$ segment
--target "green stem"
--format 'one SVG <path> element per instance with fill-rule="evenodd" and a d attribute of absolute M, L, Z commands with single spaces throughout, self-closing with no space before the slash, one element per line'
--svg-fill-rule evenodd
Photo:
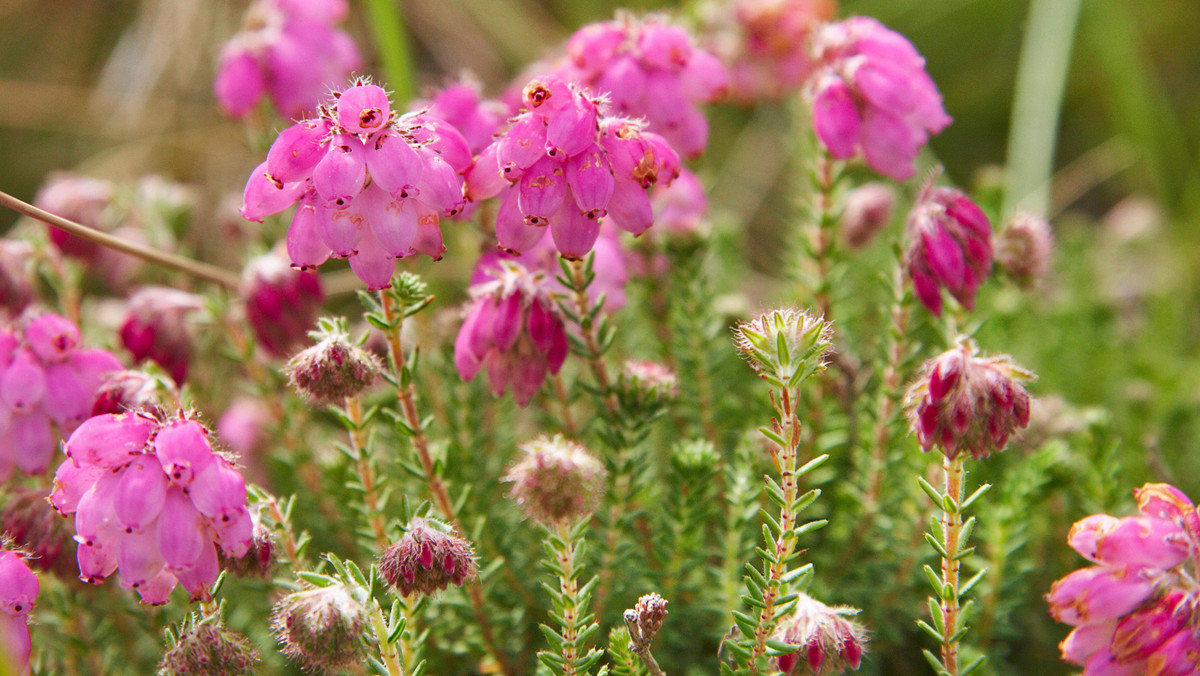
<path fill-rule="evenodd" d="M 584 262 L 579 260 L 570 260 L 569 265 L 572 273 L 571 277 L 575 310 L 580 319 L 579 326 L 587 351 L 587 360 L 602 396 L 604 405 L 608 413 L 615 417 L 618 413 L 618 403 L 612 388 L 612 382 L 605 364 L 596 329 L 596 324 L 588 319 L 593 308 L 587 294 L 587 289 L 589 282 Z"/>
<path fill-rule="evenodd" d="M 962 544 L 961 538 L 963 527 L 961 508 L 964 499 L 965 455 L 959 454 L 954 459 L 944 458 L 943 464 L 944 476 L 944 494 L 953 502 L 954 508 L 950 510 L 943 509 L 942 525 L 944 554 L 941 566 L 942 580 L 944 592 L 941 596 L 939 607 L 944 640 L 941 649 L 942 663 L 948 676 L 959 676 L 958 660 L 960 611 L 959 587 L 960 563 L 958 557 Z"/>
<path fill-rule="evenodd" d="M 414 70 L 409 42 L 400 5 L 394 0 L 365 0 L 370 29 L 387 79 L 386 85 L 394 95 L 402 110 L 415 94 Z"/>
<path fill-rule="evenodd" d="M 402 676 L 406 673 L 401 655 L 395 644 L 388 641 L 387 623 L 384 618 L 379 604 L 373 599 L 368 599 L 369 611 L 369 621 L 379 647 L 380 655 L 380 660 L 386 667 L 388 676 Z"/>

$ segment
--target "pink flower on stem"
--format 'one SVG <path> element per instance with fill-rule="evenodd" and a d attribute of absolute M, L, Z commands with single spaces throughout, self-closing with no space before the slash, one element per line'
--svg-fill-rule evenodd
<path fill-rule="evenodd" d="M 848 606 L 829 606 L 801 592 L 792 614 L 783 619 L 773 637 L 777 641 L 799 647 L 796 651 L 776 658 L 777 667 L 786 676 L 805 674 L 815 675 L 841 673 L 848 669 L 857 670 L 861 664 L 867 642 L 866 632 L 860 623 L 853 619 L 860 611 Z"/>
<path fill-rule="evenodd" d="M 599 236 L 603 216 L 637 236 L 653 225 L 653 209 L 646 190 L 652 186 L 669 184 L 680 172 L 680 158 L 662 136 L 644 130 L 639 122 L 607 115 L 604 98 L 596 98 L 552 75 L 532 80 L 524 89 L 524 111 L 513 119 L 508 131 L 482 152 L 467 175 L 469 197 L 476 201 L 501 194 L 496 220 L 496 232 L 500 248 L 517 254 L 535 247 L 549 230 L 556 248 L 565 258 L 580 259 L 587 255 Z"/>
<path fill-rule="evenodd" d="M 245 311 L 259 345 L 268 353 L 276 357 L 286 357 L 307 340 L 307 333 L 315 324 L 324 296 L 318 276 L 314 272 L 291 269 L 284 257 L 271 253 L 252 260 L 244 270 L 242 284 L 242 294 L 245 300 Z"/>
<path fill-rule="evenodd" d="M 463 380 L 470 380 L 486 367 L 493 394 L 499 398 L 511 386 L 517 403 L 523 407 L 530 402 L 548 374 L 559 373 L 568 353 L 567 334 L 555 300 L 556 293 L 549 286 L 543 273 L 529 272 L 520 263 L 500 261 L 499 269 L 491 272 L 493 280 L 471 286 L 472 301 L 455 343 L 455 365 Z"/>
<path fill-rule="evenodd" d="M 576 32 L 567 42 L 567 58 L 553 71 L 565 81 L 577 82 L 595 93 L 609 96 L 615 115 L 647 119 L 650 130 L 662 135 L 682 154 L 691 157 L 701 154 L 707 143 L 708 124 L 696 104 L 715 101 L 724 95 L 729 81 L 726 69 L 715 55 L 698 47 L 684 28 L 666 23 L 659 17 L 636 18 L 628 14 L 621 14 L 613 21 L 588 25 Z"/>
<path fill-rule="evenodd" d="M 272 145 L 266 160 L 253 171 L 244 190 L 242 216 L 256 222 L 298 203 L 287 236 L 287 250 L 294 267 L 304 270 L 315 268 L 331 256 L 348 259 L 352 270 L 372 291 L 389 287 L 397 259 L 419 252 L 439 259 L 444 250 L 439 224 L 441 217 L 457 215 L 465 207 L 462 172 L 471 158 L 464 138 L 446 122 L 417 112 L 396 116 L 384 89 L 360 79 L 319 108 L 317 119 L 303 121 L 283 131 Z"/>
<path fill-rule="evenodd" d="M 28 624 L 28 617 L 40 588 L 39 580 L 20 555 L 12 551 L 0 550 L 0 664 L 13 669 L 11 673 L 28 674 L 31 640 Z"/>
<path fill-rule="evenodd" d="M 183 417 L 163 422 L 140 413 L 91 417 L 65 443 L 67 458 L 57 470 L 49 502 L 63 515 L 74 514 L 80 579 L 97 584 L 118 571 L 124 588 L 136 589 L 145 604 L 163 605 L 177 584 L 182 584 L 195 600 L 206 599 L 219 571 L 217 547 L 228 557 L 239 558 L 247 553 L 253 538 L 253 523 L 246 504 L 246 482 L 228 459 L 213 450 L 209 431 L 195 420 Z"/>
<path fill-rule="evenodd" d="M 102 349 L 83 349 L 78 329 L 68 320 L 55 314 L 44 314 L 29 320 L 19 330 L 0 328 L 0 481 L 6 479 L 15 467 L 29 474 L 38 474 L 47 467 L 59 437 L 67 435 L 88 417 L 105 374 L 120 370 L 122 366 L 115 356 Z"/>
<path fill-rule="evenodd" d="M 205 301 L 197 295 L 165 287 L 147 287 L 140 290 L 130 298 L 126 315 L 120 330 L 121 342 L 138 362 L 149 359 L 163 368 L 176 383 L 184 383 L 188 373 L 194 339 L 189 323 L 191 315 L 203 309 Z"/>
<path fill-rule="evenodd" d="M 1075 523 L 1068 536 L 1068 545 L 1096 565 L 1077 570 L 1056 582 L 1046 596 L 1052 617 L 1075 628 L 1060 645 L 1064 661 L 1083 667 L 1083 675 L 1131 674 L 1161 676 L 1200 672 L 1200 630 L 1197 577 L 1200 572 L 1200 518 L 1192 501 L 1178 489 L 1166 484 L 1147 484 L 1134 492 L 1140 515 L 1120 518 L 1098 513 Z"/>
<path fill-rule="evenodd" d="M 296 0 L 259 0 L 248 10 L 242 31 L 235 35 L 222 51 L 214 83 L 214 93 L 223 110 L 231 116 L 241 118 L 248 114 L 264 95 L 269 95 L 280 114 L 293 119 L 312 111 L 335 83 L 342 82 L 364 62 L 350 35 L 332 26 L 345 18 L 348 4 L 342 0 L 320 0 L 300 2 Z"/>
<path fill-rule="evenodd" d="M 812 37 L 813 59 L 816 66 L 810 78 L 813 124 L 818 138 L 833 157 L 845 159 L 861 155 L 872 169 L 899 182 L 915 175 L 914 159 L 931 135 L 939 133 L 952 121 L 945 111 L 937 88 L 925 69 L 925 61 L 907 39 L 871 18 L 854 17 L 848 20 L 823 26 Z"/>
<path fill-rule="evenodd" d="M 905 258 L 908 274 L 912 281 L 917 299 L 934 314 L 940 316 L 943 306 L 941 288 L 945 289 L 968 310 L 973 310 L 977 291 L 992 269 L 992 229 L 987 215 L 963 193 L 953 188 L 931 187 L 923 191 L 908 220 L 908 232 L 911 239 Z"/>

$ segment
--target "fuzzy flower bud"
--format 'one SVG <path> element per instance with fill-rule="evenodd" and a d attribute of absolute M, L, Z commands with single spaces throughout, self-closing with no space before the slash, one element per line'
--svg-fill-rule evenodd
<path fill-rule="evenodd" d="M 862 625 L 852 619 L 860 610 L 846 606 L 829 606 L 801 592 L 792 615 L 782 620 L 773 638 L 778 641 L 799 647 L 797 651 L 777 658 L 777 666 L 785 676 L 814 675 L 841 673 L 848 669 L 857 670 L 860 666 L 867 640 L 866 633 Z"/>
<path fill-rule="evenodd" d="M 314 272 L 293 270 L 282 256 L 269 254 L 250 261 L 243 274 L 241 293 L 245 300 L 245 311 L 258 342 L 268 354 L 283 358 L 306 341 L 307 333 L 314 325 L 323 299 L 323 292 L 318 276 Z"/>
<path fill-rule="evenodd" d="M 668 613 L 667 609 L 668 601 L 655 592 L 640 597 L 634 608 L 625 611 L 625 622 L 635 643 L 647 647 L 651 641 L 661 628 Z"/>
<path fill-rule="evenodd" d="M 606 472 L 601 462 L 589 453 L 582 445 L 559 436 L 543 437 L 519 446 L 525 454 L 508 472 L 502 480 L 513 484 L 509 494 L 519 505 L 526 516 L 548 526 L 561 522 L 572 522 L 590 514 L 598 508 L 605 486 Z"/>
<path fill-rule="evenodd" d="M 231 557 L 222 553 L 220 557 L 221 567 L 239 577 L 247 577 L 268 578 L 273 565 L 273 556 L 276 546 L 275 538 L 270 529 L 261 523 L 256 513 L 251 517 L 254 523 L 251 543 L 245 554 L 240 557 Z"/>
<path fill-rule="evenodd" d="M 225 627 L 218 618 L 213 617 L 200 621 L 191 618 L 164 654 L 158 665 L 157 676 L 207 676 L 218 674 L 225 676 L 249 676 L 256 673 L 255 665 L 259 660 L 258 655 L 246 637 Z"/>
<path fill-rule="evenodd" d="M 895 201 L 895 190 L 884 183 L 872 182 L 858 187 L 848 192 L 845 198 L 845 207 L 841 218 L 842 236 L 847 246 L 852 249 L 863 249 L 873 240 L 875 236 L 891 219 Z"/>
<path fill-rule="evenodd" d="M 447 526 L 432 520 L 416 518 L 409 524 L 403 537 L 380 555 L 378 562 L 380 572 L 389 583 L 404 595 L 416 593 L 427 596 L 444 589 L 451 585 L 460 586 L 477 575 L 477 560 L 471 543 L 451 532 Z"/>
<path fill-rule="evenodd" d="M 11 539 L 16 546 L 29 554 L 28 563 L 42 571 L 53 573 L 65 581 L 75 577 L 75 562 L 71 553 L 74 548 L 73 533 L 68 525 L 46 502 L 49 490 L 43 489 L 16 487 L 0 512 L 0 533 Z"/>
<path fill-rule="evenodd" d="M 909 216 L 908 229 L 911 241 L 905 255 L 905 264 L 917 298 L 933 314 L 940 316 L 943 306 L 941 288 L 945 289 L 968 310 L 974 309 L 975 297 L 980 286 L 992 269 L 992 232 L 990 223 L 983 211 L 961 192 L 952 188 L 930 187 L 924 191 Z"/>
<path fill-rule="evenodd" d="M 621 373 L 618 377 L 616 387 L 617 394 L 628 410 L 657 410 L 679 396 L 679 385 L 677 375 L 664 365 L 656 362 L 629 360 L 623 364 Z"/>
<path fill-rule="evenodd" d="M 190 321 L 190 316 L 204 308 L 204 300 L 197 295 L 165 287 L 147 287 L 140 290 L 130 298 L 127 313 L 120 330 L 121 342 L 137 361 L 152 360 L 164 369 L 176 383 L 184 383 L 190 366 L 194 339 Z"/>
<path fill-rule="evenodd" d="M 1050 225 L 1045 219 L 1025 213 L 1019 213 L 1009 220 L 1001 231 L 997 233 L 995 245 L 995 262 L 998 268 L 1014 280 L 1023 288 L 1032 288 L 1045 278 L 1050 269 L 1054 245 L 1054 240 Z"/>
<path fill-rule="evenodd" d="M 167 412 L 177 407 L 179 394 L 175 386 L 164 376 L 155 376 L 143 371 L 123 370 L 108 374 L 97 391 L 96 399 L 91 412 L 91 416 L 141 411 L 159 419 L 167 417 Z"/>
<path fill-rule="evenodd" d="M 28 627 L 28 617 L 40 588 L 38 579 L 21 556 L 13 551 L 0 550 L 0 665 L 12 668 L 12 672 L 18 674 L 28 674 L 31 648 L 31 639 Z"/>
<path fill-rule="evenodd" d="M 0 240 L 0 318 L 7 316 L 14 319 L 25 309 L 34 298 L 33 251 L 32 245 L 24 240 Z"/>
<path fill-rule="evenodd" d="M 832 324 L 793 307 L 770 310 L 749 322 L 739 322 L 733 329 L 736 348 L 760 376 L 775 387 L 793 389 L 810 376 L 823 370 L 826 365 L 824 358 L 832 343 Z"/>
<path fill-rule="evenodd" d="M 280 652 L 298 663 L 307 671 L 338 671 L 361 659 L 364 651 L 361 638 L 367 620 L 365 608 L 343 584 L 335 583 L 328 586 L 308 588 L 287 595 L 276 604 L 271 617 L 272 630 L 282 647 Z"/>
<path fill-rule="evenodd" d="M 330 330 L 316 345 L 304 350 L 289 360 L 285 370 L 291 384 L 308 401 L 319 404 L 337 404 L 346 398 L 357 395 L 372 384 L 382 368 L 378 358 L 370 352 L 352 344 L 344 333 Z"/>
<path fill-rule="evenodd" d="M 911 426 L 926 453 L 937 445 L 950 460 L 965 450 L 978 459 L 1004 449 L 1011 436 L 1028 425 L 1030 414 L 1030 399 L 1022 384 L 1034 378 L 1031 372 L 1015 364 L 1007 356 L 979 357 L 978 348 L 970 339 L 960 338 L 958 346 L 926 362 L 922 374 L 905 394 L 905 405 Z"/>

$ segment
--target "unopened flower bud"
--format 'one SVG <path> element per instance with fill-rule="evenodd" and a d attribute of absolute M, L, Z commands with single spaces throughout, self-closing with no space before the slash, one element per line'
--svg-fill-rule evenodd
<path fill-rule="evenodd" d="M 299 353 L 289 361 L 285 370 L 292 385 L 310 402 L 322 404 L 334 404 L 361 392 L 370 385 L 381 370 L 381 365 L 377 357 L 365 350 L 350 343 L 346 335 L 338 333 L 330 333 L 317 344 Z"/>
<path fill-rule="evenodd" d="M 1054 243 L 1050 225 L 1045 219 L 1025 213 L 1017 213 L 996 236 L 995 262 L 999 268 L 1025 289 L 1036 286 L 1049 273 Z"/>
<path fill-rule="evenodd" d="M 0 240 L 0 317 L 6 316 L 16 318 L 34 298 L 33 277 L 33 249 L 30 243 L 19 240 Z"/>
<path fill-rule="evenodd" d="M 841 220 L 843 240 L 850 249 L 861 249 L 867 246 L 875 236 L 891 219 L 895 201 L 895 190 L 884 183 L 872 182 L 853 189 L 846 194 L 845 205 Z"/>
<path fill-rule="evenodd" d="M 618 396 L 628 409 L 656 409 L 677 397 L 679 393 L 678 377 L 664 365 L 656 362 L 629 360 L 624 363 L 622 373 L 618 376 L 617 387 Z"/>
<path fill-rule="evenodd" d="M 144 412 L 155 418 L 164 419 L 168 412 L 178 407 L 178 392 L 173 384 L 164 377 L 158 377 L 143 371 L 124 370 L 111 373 L 104 379 L 96 393 L 96 400 L 92 408 L 92 416 L 133 412 Z"/>
<path fill-rule="evenodd" d="M 815 318 L 805 311 L 790 307 L 768 311 L 750 322 L 740 322 L 734 329 L 736 348 L 761 377 L 776 387 L 792 389 L 796 387 L 804 380 L 825 368 L 824 356 L 831 347 L 832 324 L 819 317 Z"/>
<path fill-rule="evenodd" d="M 985 213 L 961 191 L 943 187 L 931 187 L 925 190 L 909 216 L 908 226 L 911 242 L 905 255 L 905 262 L 917 298 L 933 314 L 940 316 L 943 306 L 941 288 L 945 289 L 968 310 L 973 309 L 978 289 L 992 269 L 992 235 L 991 224 Z"/>
<path fill-rule="evenodd" d="M 510 493 L 527 516 L 547 526 L 562 522 L 570 522 L 591 514 L 599 505 L 605 485 L 606 472 L 601 462 L 590 454 L 582 445 L 559 436 L 550 438 L 544 436 L 520 446 L 526 455 L 508 471 L 502 481 L 513 483 Z"/>
<path fill-rule="evenodd" d="M 253 533 L 249 548 L 242 557 L 234 557 L 221 553 L 220 557 L 221 567 L 239 577 L 251 577 L 266 578 L 270 573 L 273 562 L 273 554 L 276 546 L 275 539 L 270 529 L 261 523 L 255 514 Z"/>
<path fill-rule="evenodd" d="M 410 523 L 404 536 L 380 555 L 378 563 L 380 572 L 389 583 L 404 595 L 416 593 L 429 596 L 452 585 L 460 586 L 467 580 L 477 576 L 477 563 L 473 548 L 470 542 L 449 531 L 448 527 L 433 521 L 417 518 Z"/>
<path fill-rule="evenodd" d="M 923 373 L 907 392 L 905 403 L 911 425 L 925 452 L 938 445 L 951 460 L 961 451 L 969 452 L 978 459 L 1004 449 L 1011 435 L 1028 425 L 1030 416 L 1030 399 L 1022 384 L 1034 377 L 1032 373 L 1013 363 L 1007 356 L 991 357 L 978 356 L 978 347 L 970 339 L 961 339 L 956 347 L 927 362 Z"/>
<path fill-rule="evenodd" d="M 277 603 L 272 614 L 272 628 L 280 644 L 282 653 L 297 662 L 306 670 L 336 671 L 360 660 L 363 653 L 362 635 L 367 620 L 365 608 L 344 585 L 335 583 L 325 587 L 314 587 L 289 594 Z"/>
<path fill-rule="evenodd" d="M 867 640 L 863 626 L 852 619 L 860 610 L 846 606 L 829 606 L 802 593 L 797 600 L 793 614 L 782 621 L 773 637 L 777 641 L 799 647 L 797 651 L 777 658 L 777 667 L 787 676 L 797 676 L 801 674 L 821 675 L 844 672 L 848 669 L 857 670 L 860 666 Z"/>
<path fill-rule="evenodd" d="M 204 308 L 204 300 L 196 295 L 165 287 L 145 287 L 130 298 L 128 310 L 120 331 L 121 341 L 138 362 L 149 358 L 165 370 L 176 383 L 183 383 L 188 373 L 194 340 L 190 323 L 190 316 Z"/>
<path fill-rule="evenodd" d="M 12 540 L 15 545 L 29 554 L 28 563 L 37 568 L 54 574 L 65 580 L 70 580 L 78 576 L 73 555 L 74 547 L 73 533 L 66 520 L 62 519 L 47 502 L 48 490 L 17 487 L 0 512 L 0 532 Z"/>
<path fill-rule="evenodd" d="M 667 609 L 668 601 L 655 592 L 640 597 L 633 611 L 626 611 L 628 617 L 628 613 L 632 612 L 638 635 L 639 642 L 643 645 L 648 645 L 661 627 L 668 613 Z"/>
<path fill-rule="evenodd" d="M 286 356 L 306 341 L 307 333 L 316 321 L 324 293 L 316 272 L 294 270 L 285 258 L 273 253 L 251 260 L 243 273 L 242 288 L 247 318 L 258 342 L 266 352 L 277 357 Z"/>
<path fill-rule="evenodd" d="M 259 660 L 258 655 L 244 635 L 230 630 L 213 617 L 183 628 L 174 642 L 164 654 L 158 666 L 157 676 L 210 676 L 218 674 L 225 676 L 248 676 L 256 672 L 254 666 Z"/>

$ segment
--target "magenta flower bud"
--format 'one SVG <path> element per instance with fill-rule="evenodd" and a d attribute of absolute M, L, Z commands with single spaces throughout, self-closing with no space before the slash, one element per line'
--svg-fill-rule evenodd
<path fill-rule="evenodd" d="M 797 651 L 776 658 L 777 667 L 786 676 L 808 673 L 816 675 L 837 673 L 859 669 L 867 641 L 866 633 L 862 625 L 852 619 L 860 610 L 845 606 L 829 606 L 801 593 L 793 613 L 782 620 L 773 637 L 777 641 L 798 647 Z"/>
<path fill-rule="evenodd" d="M 905 397 L 905 404 L 912 429 L 926 453 L 937 445 L 951 460 L 964 450 L 979 459 L 1004 449 L 1010 437 L 1029 424 L 1030 399 L 1022 384 L 1034 377 L 1032 373 L 1014 364 L 1007 356 L 981 357 L 973 340 L 960 339 L 958 346 L 926 362 L 923 373 L 910 387 Z"/>
<path fill-rule="evenodd" d="M 1050 225 L 1046 220 L 1029 214 L 1019 213 L 1012 217 L 996 236 L 995 247 L 995 262 L 998 268 L 1024 288 L 1033 288 L 1048 275 L 1052 260 L 1054 241 Z"/>
<path fill-rule="evenodd" d="M 607 214 L 606 208 L 613 196 L 615 181 L 603 148 L 592 142 L 588 147 L 574 155 L 567 161 L 565 171 L 566 180 L 578 209 L 590 219 L 597 220 Z"/>
<path fill-rule="evenodd" d="M 122 472 L 113 504 L 115 514 L 127 533 L 141 533 L 157 519 L 166 499 L 168 482 L 162 466 L 154 456 L 144 454 L 128 464 Z"/>
<path fill-rule="evenodd" d="M 366 144 L 366 160 L 368 169 L 373 181 L 386 192 L 403 196 L 414 191 L 422 176 L 424 164 L 422 158 L 412 146 L 395 131 L 375 135 L 371 143 Z"/>
<path fill-rule="evenodd" d="M 238 212 L 247 220 L 260 222 L 268 216 L 281 212 L 298 201 L 309 187 L 307 180 L 285 183 L 267 173 L 267 162 L 263 162 L 252 171 L 243 191 L 243 203 Z"/>
<path fill-rule="evenodd" d="M 184 383 L 190 366 L 193 338 L 190 322 L 192 315 L 204 308 L 204 300 L 196 295 L 164 287 L 144 287 L 130 298 L 127 313 L 120 331 L 122 343 L 137 361 L 152 360 L 164 369 L 176 383 Z"/>
<path fill-rule="evenodd" d="M 1195 609 L 1195 599 L 1179 591 L 1175 591 L 1164 596 L 1151 607 L 1136 611 L 1122 618 L 1117 624 L 1111 640 L 1111 651 L 1118 661 L 1129 662 L 1148 658 L 1165 642 L 1183 629 Z"/>
<path fill-rule="evenodd" d="M 911 240 L 904 259 L 918 299 L 933 313 L 940 316 L 942 309 L 942 299 L 939 287 L 943 287 L 968 310 L 973 309 L 977 290 L 992 269 L 991 227 L 985 214 L 961 192 L 947 188 L 931 188 L 924 191 L 909 217 L 908 228 Z"/>
<path fill-rule="evenodd" d="M 460 586 L 477 575 L 477 560 L 471 543 L 454 533 L 446 526 L 436 521 L 416 518 L 406 528 L 406 532 L 400 540 L 380 554 L 378 561 L 379 570 L 386 580 L 403 595 L 416 594 L 428 596 L 451 585 Z"/>
<path fill-rule="evenodd" d="M 275 606 L 271 618 L 272 629 L 281 647 L 281 653 L 300 664 L 306 671 L 338 672 L 363 658 L 362 636 L 367 622 L 367 611 L 344 584 L 336 583 L 325 587 L 306 588 L 283 597 Z"/>
<path fill-rule="evenodd" d="M 11 318 L 18 317 L 34 298 L 33 246 L 29 243 L 22 240 L 0 240 L 0 316 L 6 315 Z"/>
<path fill-rule="evenodd" d="M 1162 645 L 1147 659 L 1144 673 L 1156 676 L 1186 676 L 1200 672 L 1200 639 L 1197 635 L 1194 627 L 1179 631 Z"/>
<path fill-rule="evenodd" d="M 68 320 L 55 314 L 44 314 L 29 322 L 24 331 L 27 344 L 44 364 L 63 362 L 78 346 L 80 341 L 79 330 Z"/>
<path fill-rule="evenodd" d="M 366 151 L 361 141 L 345 133 L 333 136 L 328 150 L 314 167 L 312 173 L 313 186 L 319 196 L 330 206 L 338 208 L 346 208 L 363 189 L 366 178 Z"/>
<path fill-rule="evenodd" d="M 1136 609 L 1154 593 L 1156 582 L 1151 571 L 1133 567 L 1119 568 L 1096 566 L 1078 570 L 1055 582 L 1046 596 L 1051 615 L 1058 621 L 1075 626 L 1100 620 L 1108 620 L 1118 618 Z"/>
<path fill-rule="evenodd" d="M 253 520 L 252 540 L 248 550 L 242 557 L 229 557 L 222 555 L 220 559 L 221 567 L 240 577 L 250 577 L 265 578 L 269 577 L 274 561 L 273 557 L 276 547 L 275 539 L 270 529 L 264 525 L 255 516 Z"/>
<path fill-rule="evenodd" d="M 1062 653 L 1062 659 L 1067 662 L 1081 666 L 1086 665 L 1092 657 L 1102 650 L 1106 652 L 1115 632 L 1117 621 L 1107 621 L 1081 625 L 1075 628 L 1059 646 Z"/>
<path fill-rule="evenodd" d="M 91 418 L 80 425 L 65 443 L 64 448 L 65 455 L 78 467 L 94 466 L 103 469 L 113 469 L 125 465 L 136 456 L 144 452 L 156 425 L 152 419 L 130 414 L 107 414 Z"/>
<path fill-rule="evenodd" d="M 232 117 L 241 118 L 248 114 L 255 106 L 265 91 L 265 80 L 258 60 L 254 53 L 240 45 L 232 44 L 221 54 L 220 65 L 214 83 L 214 95 L 223 110 Z"/>
<path fill-rule="evenodd" d="M 518 208 L 524 215 L 525 224 L 533 226 L 543 226 L 548 224 L 552 215 L 556 214 L 563 203 L 567 192 L 567 184 L 563 164 L 548 156 L 543 158 L 528 168 L 520 178 L 518 196 Z"/>
<path fill-rule="evenodd" d="M 371 385 L 382 369 L 379 359 L 366 350 L 351 344 L 343 332 L 327 332 L 320 342 L 294 356 L 288 363 L 286 372 L 291 383 L 301 395 L 311 402 L 325 404 L 338 404 L 348 397 L 355 396 Z"/>
<path fill-rule="evenodd" d="M 546 124 L 544 117 L 532 114 L 524 114 L 517 117 L 515 122 L 496 143 L 496 161 L 504 176 L 511 182 L 519 180 L 524 171 L 545 155 Z"/>
<path fill-rule="evenodd" d="M 308 120 L 296 124 L 282 131 L 268 151 L 265 170 L 270 177 L 285 184 L 302 181 L 311 175 L 316 165 L 326 153 L 330 130 L 329 122 L 322 120 Z"/>
<path fill-rule="evenodd" d="M 1168 484 L 1147 484 L 1134 491 L 1141 515 L 1166 520 L 1180 525 L 1193 540 L 1200 540 L 1200 517 L 1195 506 L 1187 496 L 1177 488 Z"/>
<path fill-rule="evenodd" d="M 605 488 L 607 473 L 602 464 L 581 445 L 560 436 L 550 437 L 543 436 L 519 446 L 525 455 L 507 472 L 502 481 L 512 483 L 509 494 L 517 503 L 526 516 L 548 527 L 565 522 L 573 522 L 591 514 L 598 508 Z"/>
<path fill-rule="evenodd" d="M 322 234 L 325 213 L 322 208 L 319 213 L 316 194 L 312 192 L 297 206 L 286 237 L 286 249 L 294 267 L 303 271 L 312 270 L 328 259 L 332 252 L 329 246 L 325 244 Z"/>
<path fill-rule="evenodd" d="M 269 254 L 255 259 L 248 264 L 243 274 L 241 291 L 245 301 L 246 314 L 260 345 L 273 356 L 282 357 L 291 353 L 294 348 L 304 342 L 308 331 L 312 328 L 324 297 L 319 279 L 315 273 L 292 270 L 281 256 Z"/>
<path fill-rule="evenodd" d="M 177 674 L 181 676 L 200 676 L 206 674 L 220 674 L 230 676 L 251 676 L 257 672 L 256 664 L 259 660 L 258 655 L 246 637 L 229 629 L 222 624 L 219 618 L 211 617 L 198 621 L 191 617 L 176 633 L 177 637 L 165 652 L 158 666 L 158 674 Z"/>

